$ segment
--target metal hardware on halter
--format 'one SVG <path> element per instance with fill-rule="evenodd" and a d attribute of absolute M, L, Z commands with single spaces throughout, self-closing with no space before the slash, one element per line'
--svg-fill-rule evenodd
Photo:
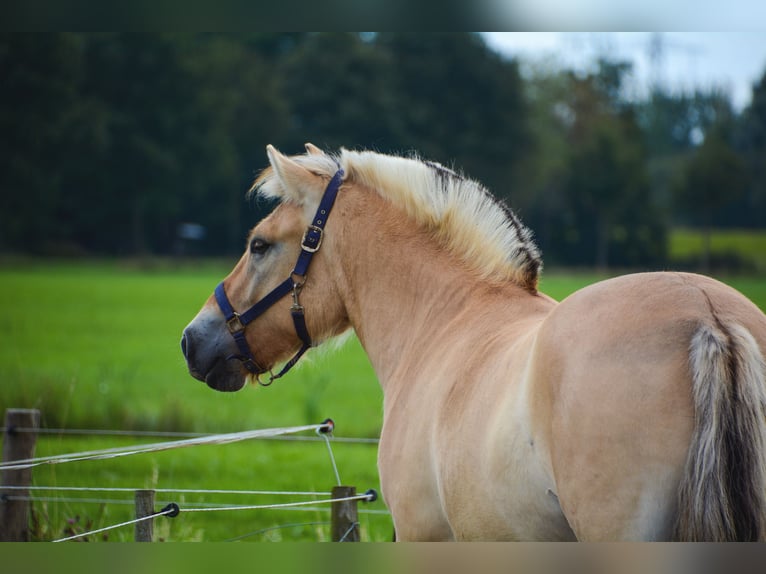
<path fill-rule="evenodd" d="M 234 312 L 233 316 L 226 320 L 226 324 L 229 331 L 232 334 L 239 332 L 244 330 L 245 328 L 240 319 L 240 315 L 238 313 Z"/>
<path fill-rule="evenodd" d="M 291 313 L 297 312 L 302 314 L 305 308 L 300 304 L 299 299 L 300 290 L 301 291 L 304 283 L 294 283 L 291 294 L 292 295 L 293 303 L 290 309 Z"/>
<path fill-rule="evenodd" d="M 270 386 L 274 381 L 278 377 L 274 375 L 273 371 L 270 369 L 268 370 L 269 376 L 268 382 L 263 382 L 260 378 L 260 376 L 265 373 L 254 374 L 253 376 L 258 384 L 261 386 L 266 387 Z"/>
<path fill-rule="evenodd" d="M 219 283 L 214 292 L 216 302 L 224 316 L 227 328 L 234 339 L 240 352 L 226 358 L 239 360 L 261 386 L 268 386 L 276 379 L 281 377 L 295 365 L 302 356 L 313 344 L 305 323 L 304 310 L 298 299 L 306 280 L 307 272 L 313 256 L 319 249 L 322 243 L 326 221 L 333 206 L 344 175 L 343 170 L 339 168 L 325 189 L 314 218 L 301 239 L 301 250 L 291 275 L 242 314 L 234 310 L 225 291 L 224 282 Z M 247 325 L 256 319 L 288 293 L 292 294 L 293 304 L 290 310 L 296 333 L 302 344 L 300 350 L 286 364 L 278 374 L 274 375 L 270 369 L 265 369 L 258 365 L 246 340 L 244 331 Z M 262 382 L 259 377 L 267 371 L 271 374 L 267 383 Z"/>
<path fill-rule="evenodd" d="M 315 225 L 309 225 L 302 238 L 301 244 L 301 248 L 308 253 L 314 253 L 320 249 L 323 237 L 323 229 Z"/>

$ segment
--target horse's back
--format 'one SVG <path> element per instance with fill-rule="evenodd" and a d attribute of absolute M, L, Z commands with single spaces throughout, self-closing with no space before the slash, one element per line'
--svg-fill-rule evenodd
<path fill-rule="evenodd" d="M 766 356 L 766 316 L 740 293 L 716 281 L 698 275 L 671 273 L 627 275 L 592 285 L 563 300 L 543 323 L 537 340 L 533 373 L 540 396 L 536 406 L 538 419 L 549 421 L 551 460 L 561 506 L 577 536 L 582 539 L 669 539 L 673 534 L 678 497 L 678 487 L 684 471 L 695 420 L 690 367 L 690 349 L 695 335 L 704 325 L 740 325 L 750 332 Z"/>

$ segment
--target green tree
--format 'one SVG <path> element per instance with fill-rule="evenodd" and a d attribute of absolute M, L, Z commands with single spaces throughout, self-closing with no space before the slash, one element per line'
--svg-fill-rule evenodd
<path fill-rule="evenodd" d="M 678 225 L 689 225 L 693 223 L 688 212 L 674 200 L 676 182 L 679 173 L 683 172 L 690 157 L 710 130 L 731 122 L 733 115 L 728 96 L 717 89 L 691 92 L 672 93 L 656 88 L 647 100 L 639 103 L 636 107 L 638 120 L 641 127 L 648 154 L 648 167 L 652 197 L 671 223 Z"/>
<path fill-rule="evenodd" d="M 194 85 L 189 74 L 182 67 L 177 48 L 171 36 L 121 33 L 83 36 L 83 74 L 81 94 L 86 112 L 80 116 L 90 127 L 83 132 L 89 133 L 70 154 L 73 166 L 67 170 L 65 216 L 74 222 L 74 238 L 80 243 L 98 251 L 113 253 L 140 253 L 157 251 L 172 243 L 182 198 L 183 165 L 179 155 L 194 111 L 188 94 L 194 93 Z"/>
<path fill-rule="evenodd" d="M 56 218 L 57 207 L 66 200 L 61 191 L 62 165 L 70 139 L 81 71 L 80 46 L 77 37 L 67 34 L 6 34 L 0 35 L 0 151 L 0 196 L 2 200 L 0 211 L 0 249 L 37 252 L 56 247 L 65 235 L 67 223 Z"/>
<path fill-rule="evenodd" d="M 489 49 L 481 37 L 475 34 L 395 34 L 379 34 L 375 42 L 391 56 L 394 73 L 390 78 L 395 100 L 395 126 L 400 149 L 414 149 L 432 159 L 461 167 L 470 176 L 482 181 L 496 194 L 513 202 L 513 193 L 522 157 L 530 139 L 526 117 L 527 110 L 523 84 L 516 61 L 503 58 Z"/>
<path fill-rule="evenodd" d="M 398 111 L 395 107 L 391 82 L 395 72 L 390 58 L 373 43 L 363 40 L 360 35 L 348 33 L 320 33 L 306 37 L 287 53 L 277 67 L 282 97 L 289 105 L 291 126 L 287 145 L 294 150 L 301 149 L 306 140 L 329 149 L 362 147 L 387 150 L 398 145 Z"/>
<path fill-rule="evenodd" d="M 703 256 L 702 265 L 704 270 L 709 270 L 711 228 L 717 213 L 727 205 L 740 199 L 744 193 L 747 181 L 745 163 L 726 140 L 721 130 L 711 130 L 703 142 L 689 160 L 683 173 L 675 188 L 677 206 L 693 217 L 703 230 Z"/>
<path fill-rule="evenodd" d="M 559 250 L 559 236 L 560 215 L 566 208 L 566 198 L 565 187 L 568 176 L 572 149 L 566 139 L 572 121 L 571 111 L 566 103 L 570 89 L 570 75 L 543 63 L 531 68 L 525 83 L 525 96 L 528 112 L 529 142 L 525 149 L 520 163 L 524 168 L 511 194 L 511 205 L 522 214 L 527 225 L 534 229 L 537 241 L 548 259 L 556 260 Z"/>
<path fill-rule="evenodd" d="M 751 102 L 744 111 L 739 124 L 738 145 L 747 169 L 747 187 L 743 203 L 743 208 L 740 220 L 749 226 L 764 228 L 766 224 L 764 216 L 766 212 L 766 69 L 760 79 L 753 85 Z"/>
<path fill-rule="evenodd" d="M 286 108 L 279 98 L 271 66 L 244 39 L 214 34 L 183 35 L 117 34 L 83 35 L 83 70 L 79 96 L 81 122 L 68 152 L 64 182 L 68 200 L 61 210 L 62 218 L 72 223 L 72 240 L 91 251 L 122 254 L 175 252 L 179 248 L 178 227 L 181 222 L 201 223 L 208 231 L 200 252 L 239 252 L 246 228 L 254 223 L 243 198 L 258 168 L 262 166 L 265 144 L 278 139 L 286 129 Z"/>
<path fill-rule="evenodd" d="M 204 253 L 239 252 L 244 232 L 269 207 L 256 204 L 248 211 L 242 194 L 265 163 L 264 146 L 271 142 L 289 152 L 298 152 L 306 140 L 327 148 L 360 147 L 395 153 L 419 152 L 424 156 L 461 169 L 510 203 L 536 232 L 547 257 L 570 264 L 647 265 L 663 261 L 666 223 L 703 224 L 703 214 L 682 198 L 703 169 L 731 170 L 729 185 L 743 174 L 745 191 L 717 209 L 708 225 L 761 224 L 766 202 L 766 127 L 766 75 L 754 88 L 752 105 L 738 119 L 726 95 L 715 91 L 676 95 L 656 92 L 645 102 L 630 102 L 622 88 L 631 68 L 624 63 L 603 61 L 588 76 L 540 68 L 524 79 L 517 61 L 505 59 L 489 49 L 479 35 L 463 33 L 419 34 L 262 33 L 226 34 L 6 34 L 0 36 L 0 192 L 0 250 L 92 252 L 110 254 L 167 253 L 176 249 L 179 222 L 204 224 L 209 235 L 197 248 Z M 673 185 L 677 172 L 686 177 Z"/>
<path fill-rule="evenodd" d="M 665 220 L 650 196 L 647 169 L 647 156 L 633 107 L 621 95 L 621 81 L 630 68 L 621 63 L 601 61 L 597 72 L 582 78 L 572 75 L 567 105 L 570 126 L 566 137 L 571 149 L 566 182 L 567 212 L 563 213 L 559 233 L 569 264 L 581 264 L 590 261 L 600 268 L 616 265 L 647 265 L 664 259 Z"/>
<path fill-rule="evenodd" d="M 185 141 L 178 142 L 185 168 L 183 203 L 181 213 L 182 219 L 204 225 L 208 231 L 205 242 L 205 252 L 239 252 L 246 232 L 264 213 L 255 205 L 256 214 L 248 210 L 243 198 L 257 173 L 265 165 L 265 148 L 267 144 L 283 145 L 288 141 L 289 109 L 279 90 L 280 85 L 275 76 L 275 64 L 269 63 L 261 53 L 273 54 L 280 44 L 276 39 L 268 40 L 260 36 L 241 38 L 222 34 L 194 35 L 182 42 L 184 66 L 192 74 L 195 90 L 188 96 L 193 104 L 194 116 L 188 119 L 198 127 L 186 130 Z"/>

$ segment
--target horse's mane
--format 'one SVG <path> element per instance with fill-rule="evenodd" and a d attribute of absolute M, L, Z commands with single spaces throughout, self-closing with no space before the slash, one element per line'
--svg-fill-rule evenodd
<path fill-rule="evenodd" d="M 342 149 L 338 155 L 310 155 L 298 156 L 291 158 L 315 173 L 330 176 L 341 166 L 346 173 L 344 182 L 359 183 L 377 191 L 380 195 L 404 211 L 408 216 L 433 233 L 438 240 L 484 278 L 503 281 L 512 281 L 532 292 L 536 291 L 542 261 L 529 229 L 525 227 L 509 207 L 491 195 L 485 187 L 439 164 L 414 157 L 407 158 L 366 151 L 359 152 Z M 283 192 L 274 180 L 272 170 L 268 169 L 256 180 L 253 189 L 261 194 L 282 199 Z"/>

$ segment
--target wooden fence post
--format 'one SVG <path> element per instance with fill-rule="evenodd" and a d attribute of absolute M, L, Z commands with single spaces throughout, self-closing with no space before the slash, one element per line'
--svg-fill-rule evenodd
<path fill-rule="evenodd" d="M 155 494 L 155 490 L 137 490 L 135 493 L 135 513 L 137 519 L 154 514 Z M 154 519 L 148 519 L 143 521 L 135 523 L 135 542 L 153 542 L 153 525 Z"/>
<path fill-rule="evenodd" d="M 331 514 L 331 538 L 333 542 L 359 542 L 360 540 L 358 517 L 358 500 L 333 502 Z M 356 496 L 356 489 L 352 486 L 337 486 L 332 488 L 332 499 L 339 499 Z"/>
<path fill-rule="evenodd" d="M 0 527 L 0 541 L 26 542 L 30 540 L 29 524 L 31 504 L 29 500 L 14 500 L 13 498 L 27 498 L 30 494 L 28 489 L 3 489 L 2 486 L 16 486 L 29 487 L 31 483 L 32 469 L 2 469 L 0 481 Z M 20 432 L 15 429 L 39 429 L 40 413 L 38 409 L 7 409 L 5 414 L 2 462 L 7 463 L 17 460 L 33 458 L 37 436 L 37 432 L 33 430 Z"/>

